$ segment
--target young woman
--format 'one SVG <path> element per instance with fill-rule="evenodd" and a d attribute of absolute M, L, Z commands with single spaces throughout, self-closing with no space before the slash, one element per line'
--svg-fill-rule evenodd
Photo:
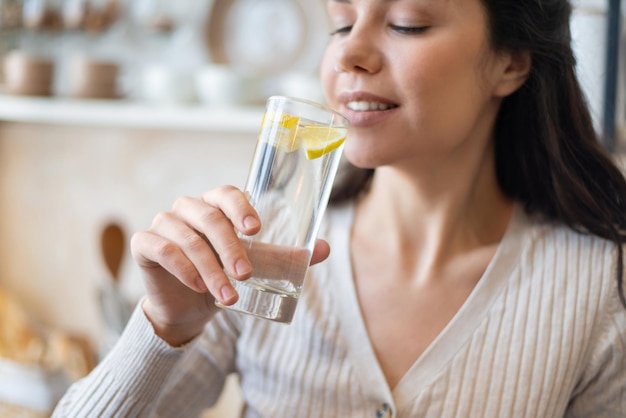
<path fill-rule="evenodd" d="M 252 271 L 233 230 L 254 234 L 262 227 L 244 195 L 233 187 L 218 188 L 198 198 L 179 198 L 172 210 L 156 217 L 151 228 L 132 237 L 132 252 L 144 272 L 147 293 L 115 349 L 90 376 L 75 385 L 60 403 L 54 416 L 124 416 L 195 417 L 218 398 L 227 373 L 239 373 L 246 417 L 626 417 L 626 305 L 623 282 L 623 243 L 626 232 L 626 180 L 598 143 L 575 73 L 569 33 L 570 6 L 566 0 L 330 0 L 327 7 L 334 28 L 321 69 L 327 101 L 350 118 L 351 125 L 344 153 L 351 166 L 338 182 L 299 306 L 290 327 L 216 309 L 213 300 L 232 305 L 237 297 L 223 270 L 244 281 Z"/>

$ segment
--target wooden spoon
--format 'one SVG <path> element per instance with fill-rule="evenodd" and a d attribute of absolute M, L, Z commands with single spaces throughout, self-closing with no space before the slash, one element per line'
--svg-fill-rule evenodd
<path fill-rule="evenodd" d="M 104 322 L 104 338 L 100 349 L 102 355 L 108 352 L 118 339 L 132 313 L 133 305 L 128 302 L 121 291 L 121 283 L 120 270 L 126 247 L 126 239 L 125 234 L 121 226 L 113 221 L 104 226 L 101 233 L 100 240 L 101 251 L 104 262 L 111 276 L 105 279 L 102 283 L 98 293 L 101 314 Z"/>
<path fill-rule="evenodd" d="M 119 281 L 119 274 L 122 260 L 124 255 L 126 240 L 124 232 L 122 228 L 119 224 L 113 222 L 106 225 L 102 231 L 101 236 L 101 250 L 104 261 L 111 275 L 111 277 L 116 285 Z"/>

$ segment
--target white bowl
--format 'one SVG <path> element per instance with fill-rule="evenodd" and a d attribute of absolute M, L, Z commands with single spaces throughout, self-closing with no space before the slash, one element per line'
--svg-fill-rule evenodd
<path fill-rule="evenodd" d="M 236 72 L 228 66 L 215 64 L 206 66 L 197 71 L 195 78 L 196 93 L 201 103 L 208 105 L 247 105 L 260 104 L 264 102 L 263 91 L 263 78 L 256 76 L 252 76 L 240 74 Z"/>
<path fill-rule="evenodd" d="M 305 72 L 290 72 L 279 77 L 277 82 L 282 95 L 307 99 L 320 103 L 325 103 L 325 99 L 320 79 L 316 76 Z"/>
<path fill-rule="evenodd" d="M 193 77 L 193 72 L 174 68 L 163 65 L 152 65 L 144 68 L 140 73 L 138 82 L 139 86 L 138 93 L 140 99 L 149 102 L 159 104 L 181 104 L 194 102 L 196 98 Z"/>

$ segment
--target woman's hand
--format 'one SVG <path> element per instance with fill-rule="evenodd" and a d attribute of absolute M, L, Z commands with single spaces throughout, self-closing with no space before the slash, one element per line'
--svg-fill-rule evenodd
<path fill-rule="evenodd" d="M 236 302 L 238 297 L 225 272 L 234 279 L 245 280 L 251 276 L 252 269 L 245 250 L 237 236 L 237 230 L 247 235 L 255 235 L 260 229 L 260 219 L 243 192 L 232 186 L 226 186 L 206 192 L 201 198 L 182 197 L 175 202 L 171 211 L 157 214 L 149 230 L 135 233 L 131 240 L 131 250 L 133 257 L 142 270 L 147 294 L 143 309 L 158 335 L 171 345 L 176 346 L 186 343 L 199 334 L 206 323 L 216 313 L 215 298 L 224 305 L 230 305 Z M 318 240 L 312 258 L 311 265 L 323 260 L 330 254 L 327 242 Z"/>

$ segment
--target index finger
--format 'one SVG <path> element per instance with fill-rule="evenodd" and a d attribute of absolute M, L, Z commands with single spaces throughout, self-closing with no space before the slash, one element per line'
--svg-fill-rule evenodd
<path fill-rule="evenodd" d="M 219 209 L 231 222 L 236 229 L 246 235 L 252 235 L 258 232 L 261 226 L 259 217 L 256 211 L 252 206 L 244 192 L 233 186 L 223 186 L 216 189 L 211 190 L 203 194 L 202 198 L 206 203 Z"/>

